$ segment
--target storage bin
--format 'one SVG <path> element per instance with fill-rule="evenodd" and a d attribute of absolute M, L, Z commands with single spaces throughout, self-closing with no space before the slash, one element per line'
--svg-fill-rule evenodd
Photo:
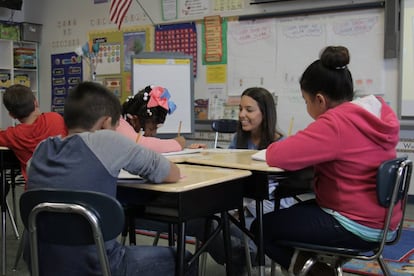
<path fill-rule="evenodd" d="M 8 23 L 2 22 L 0 22 L 0 39 L 4 39 L 18 41 L 20 40 L 20 24 L 16 23 L 12 23 L 6 22 Z"/>
<path fill-rule="evenodd" d="M 32 48 L 14 48 L 14 67 L 27 68 L 31 68 L 35 69 L 36 67 L 36 50 Z"/>
<path fill-rule="evenodd" d="M 10 74 L 8 73 L 0 73 L 0 89 L 8 88 L 11 84 Z"/>
<path fill-rule="evenodd" d="M 21 40 L 26 41 L 40 42 L 41 40 L 41 35 L 42 25 L 33 23 L 26 22 L 22 22 L 21 25 Z"/>
<path fill-rule="evenodd" d="M 29 76 L 26 74 L 21 74 L 19 75 L 15 75 L 14 78 L 14 84 L 20 84 L 25 86 L 30 87 L 30 83 L 31 84 Z"/>

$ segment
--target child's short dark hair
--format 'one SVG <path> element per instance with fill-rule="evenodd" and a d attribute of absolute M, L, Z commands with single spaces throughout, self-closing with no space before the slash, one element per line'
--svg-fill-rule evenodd
<path fill-rule="evenodd" d="M 6 89 L 3 95 L 3 102 L 10 115 L 17 119 L 22 119 L 28 117 L 35 109 L 35 97 L 31 89 L 23 85 L 19 84 L 16 84 L 11 86 Z"/>
<path fill-rule="evenodd" d="M 117 96 L 105 87 L 103 85 L 93 82 L 86 81 L 79 84 L 69 92 L 68 96 L 66 99 L 64 109 L 64 119 L 65 123 L 69 129 L 78 128 L 87 129 L 87 130 L 91 129 L 94 125 L 101 117 L 108 116 L 112 117 L 112 125 L 115 126 L 121 115 L 121 105 Z"/>

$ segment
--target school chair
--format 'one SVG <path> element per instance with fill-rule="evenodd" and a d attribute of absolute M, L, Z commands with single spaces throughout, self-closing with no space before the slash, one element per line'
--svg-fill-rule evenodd
<path fill-rule="evenodd" d="M 376 260 L 380 265 L 383 274 L 387 276 L 391 274 L 383 258 L 382 253 L 385 246 L 398 243 L 402 232 L 405 211 L 412 170 L 412 161 L 407 159 L 407 157 L 401 157 L 383 162 L 378 169 L 377 174 L 377 182 L 376 187 L 378 204 L 385 208 L 387 212 L 384 218 L 384 222 L 383 232 L 378 242 L 370 250 L 355 248 L 343 248 L 291 241 L 278 241 L 277 244 L 289 247 L 293 247 L 295 250 L 289 269 L 289 274 L 293 276 L 293 269 L 298 256 L 302 252 L 307 252 L 311 255 L 302 266 L 298 276 L 306 275 L 315 263 L 319 262 L 327 264 L 334 270 L 336 275 L 342 275 L 342 266 L 352 259 L 358 259 L 366 261 Z M 386 239 L 390 231 L 390 223 L 393 213 L 394 208 L 401 208 L 402 212 L 402 218 L 399 222 L 397 230 L 392 239 Z"/>
<path fill-rule="evenodd" d="M 215 131 L 215 135 L 214 148 L 218 148 L 218 138 L 220 133 L 234 133 L 237 131 L 237 127 L 239 123 L 238 120 L 228 119 L 217 119 L 212 121 L 211 126 L 212 130 Z"/>
<path fill-rule="evenodd" d="M 39 265 L 39 258 L 47 258 L 47 256 L 39 256 L 38 251 L 38 244 L 44 242 L 58 244 L 65 246 L 74 246 L 96 244 L 98 258 L 102 269 L 102 275 L 107 276 L 111 275 L 110 267 L 105 247 L 105 242 L 117 238 L 124 226 L 124 211 L 120 203 L 114 198 L 102 193 L 90 191 L 51 189 L 35 189 L 24 192 L 21 196 L 20 201 L 20 212 L 22 220 L 29 237 L 30 244 L 31 266 L 32 275 L 37 276 L 41 274 L 42 269 Z"/>

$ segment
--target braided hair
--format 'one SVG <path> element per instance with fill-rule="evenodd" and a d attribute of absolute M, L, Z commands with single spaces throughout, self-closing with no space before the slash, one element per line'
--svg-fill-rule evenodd
<path fill-rule="evenodd" d="M 167 89 L 159 86 L 148 86 L 141 90 L 134 96 L 129 97 L 122 105 L 122 114 L 124 118 L 128 121 L 128 116 L 134 115 L 138 117 L 140 122 L 141 126 L 144 126 L 146 122 L 150 121 L 156 125 L 164 124 L 167 114 L 171 114 L 176 108 L 175 104 L 169 99 L 170 95 Z"/>

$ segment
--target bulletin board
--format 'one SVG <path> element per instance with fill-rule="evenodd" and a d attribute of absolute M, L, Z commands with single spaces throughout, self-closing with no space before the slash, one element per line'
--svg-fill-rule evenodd
<path fill-rule="evenodd" d="M 229 95 L 239 95 L 247 88 L 253 86 L 264 87 L 274 94 L 277 102 L 278 127 L 286 133 L 293 123 L 292 134 L 304 128 L 314 120 L 307 114 L 305 104 L 300 91 L 299 78 L 307 66 L 319 57 L 321 50 L 329 45 L 343 45 L 349 49 L 351 58 L 349 68 L 353 76 L 355 93 L 362 96 L 368 94 L 385 95 L 385 62 L 383 56 L 384 50 L 384 9 L 368 9 L 363 10 L 268 19 L 228 22 L 228 74 L 227 89 Z"/>
<path fill-rule="evenodd" d="M 149 85 L 158 85 L 167 88 L 171 95 L 171 100 L 176 104 L 177 108 L 174 113 L 168 115 L 164 124 L 157 132 L 159 134 L 176 134 L 181 121 L 181 133 L 192 133 L 194 129 L 194 97 L 193 93 L 194 89 L 193 68 L 192 56 L 179 53 L 169 52 L 148 52 L 136 55 L 132 57 L 132 87 L 135 95 L 140 90 Z"/>

